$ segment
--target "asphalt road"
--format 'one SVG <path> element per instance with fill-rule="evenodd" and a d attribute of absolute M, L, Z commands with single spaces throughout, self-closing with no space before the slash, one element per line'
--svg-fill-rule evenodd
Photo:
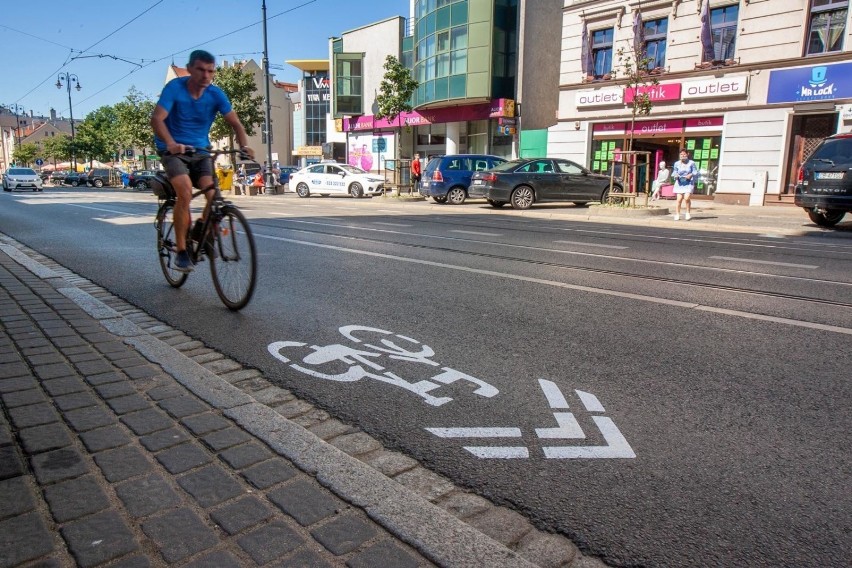
<path fill-rule="evenodd" d="M 154 198 L 136 192 L 48 189 L 42 194 L 0 194 L 0 230 L 233 358 L 262 370 L 269 378 L 464 486 L 530 517 L 539 527 L 568 535 L 584 550 L 618 566 L 846 566 L 852 545 L 850 377 L 852 354 L 852 238 L 777 237 L 498 215 L 474 203 L 444 210 L 424 203 L 402 205 L 377 199 L 292 199 L 246 202 L 260 254 L 260 283 L 253 301 L 239 314 L 228 312 L 219 302 L 203 264 L 180 291 L 169 288 L 160 274 L 154 249 Z"/>

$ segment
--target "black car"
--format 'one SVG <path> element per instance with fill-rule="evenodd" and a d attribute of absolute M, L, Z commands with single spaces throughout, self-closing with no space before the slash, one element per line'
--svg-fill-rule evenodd
<path fill-rule="evenodd" d="M 70 172 L 63 178 L 62 183 L 64 185 L 70 185 L 76 187 L 81 185 L 86 186 L 87 174 L 82 172 Z"/>
<path fill-rule="evenodd" d="M 846 213 L 852 212 L 852 134 L 846 133 L 826 138 L 800 168 L 794 201 L 797 206 L 803 207 L 811 220 L 819 226 L 830 227 L 840 222 Z"/>
<path fill-rule="evenodd" d="M 55 184 L 59 184 L 61 185 L 64 181 L 67 175 L 71 173 L 70 171 L 53 171 L 49 177 L 49 181 Z"/>
<path fill-rule="evenodd" d="M 144 190 L 152 186 L 150 180 L 157 175 L 157 171 L 143 170 L 137 170 L 129 174 L 128 183 L 129 187 L 139 190 Z"/>
<path fill-rule="evenodd" d="M 510 202 L 514 209 L 528 209 L 533 203 L 551 201 L 571 201 L 578 205 L 584 205 L 590 202 L 604 202 L 610 190 L 610 176 L 597 174 L 569 160 L 550 158 L 512 160 L 496 166 L 488 172 L 474 172 L 468 192 L 470 197 L 485 197 L 493 207 L 501 207 Z M 612 192 L 622 192 L 621 180 L 616 178 L 617 182 L 613 184 Z"/>
<path fill-rule="evenodd" d="M 488 170 L 499 164 L 505 163 L 506 159 L 495 156 L 480 154 L 453 154 L 433 157 L 428 163 L 423 171 L 419 191 L 421 195 L 432 198 L 436 203 L 448 203 L 454 205 L 461 205 L 468 196 L 468 191 L 473 173 Z"/>
<path fill-rule="evenodd" d="M 112 185 L 112 179 L 110 170 L 107 168 L 94 168 L 88 172 L 86 179 L 86 185 L 98 188 L 106 186 Z"/>

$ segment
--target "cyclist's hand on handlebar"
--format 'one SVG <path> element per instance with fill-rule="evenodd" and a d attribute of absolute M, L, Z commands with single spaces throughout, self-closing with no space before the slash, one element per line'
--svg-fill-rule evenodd
<path fill-rule="evenodd" d="M 240 149 L 240 157 L 243 159 L 254 160 L 255 156 L 255 153 L 253 149 L 247 146 L 242 146 Z"/>
<path fill-rule="evenodd" d="M 195 149 L 191 146 L 177 143 L 168 144 L 166 149 L 168 154 L 172 155 L 189 154 L 187 155 L 194 153 Z"/>

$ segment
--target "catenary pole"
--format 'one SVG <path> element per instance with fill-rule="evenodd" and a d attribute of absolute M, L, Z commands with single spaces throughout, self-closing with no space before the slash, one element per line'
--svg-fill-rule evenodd
<path fill-rule="evenodd" d="M 264 173 L 265 179 L 265 191 L 267 195 L 271 195 L 274 191 L 275 185 L 272 156 L 271 106 L 270 95 L 270 83 L 267 32 L 266 1 L 262 0 L 263 42 L 263 64 L 265 95 L 265 120 L 267 167 Z"/>

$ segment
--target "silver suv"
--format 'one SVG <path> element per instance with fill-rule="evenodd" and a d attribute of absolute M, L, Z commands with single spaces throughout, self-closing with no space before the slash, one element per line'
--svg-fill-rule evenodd
<path fill-rule="evenodd" d="M 819 226 L 830 227 L 840 222 L 846 213 L 852 212 L 852 133 L 845 133 L 826 138 L 800 168 L 795 195 L 795 205 L 803 207 L 811 220 Z"/>

